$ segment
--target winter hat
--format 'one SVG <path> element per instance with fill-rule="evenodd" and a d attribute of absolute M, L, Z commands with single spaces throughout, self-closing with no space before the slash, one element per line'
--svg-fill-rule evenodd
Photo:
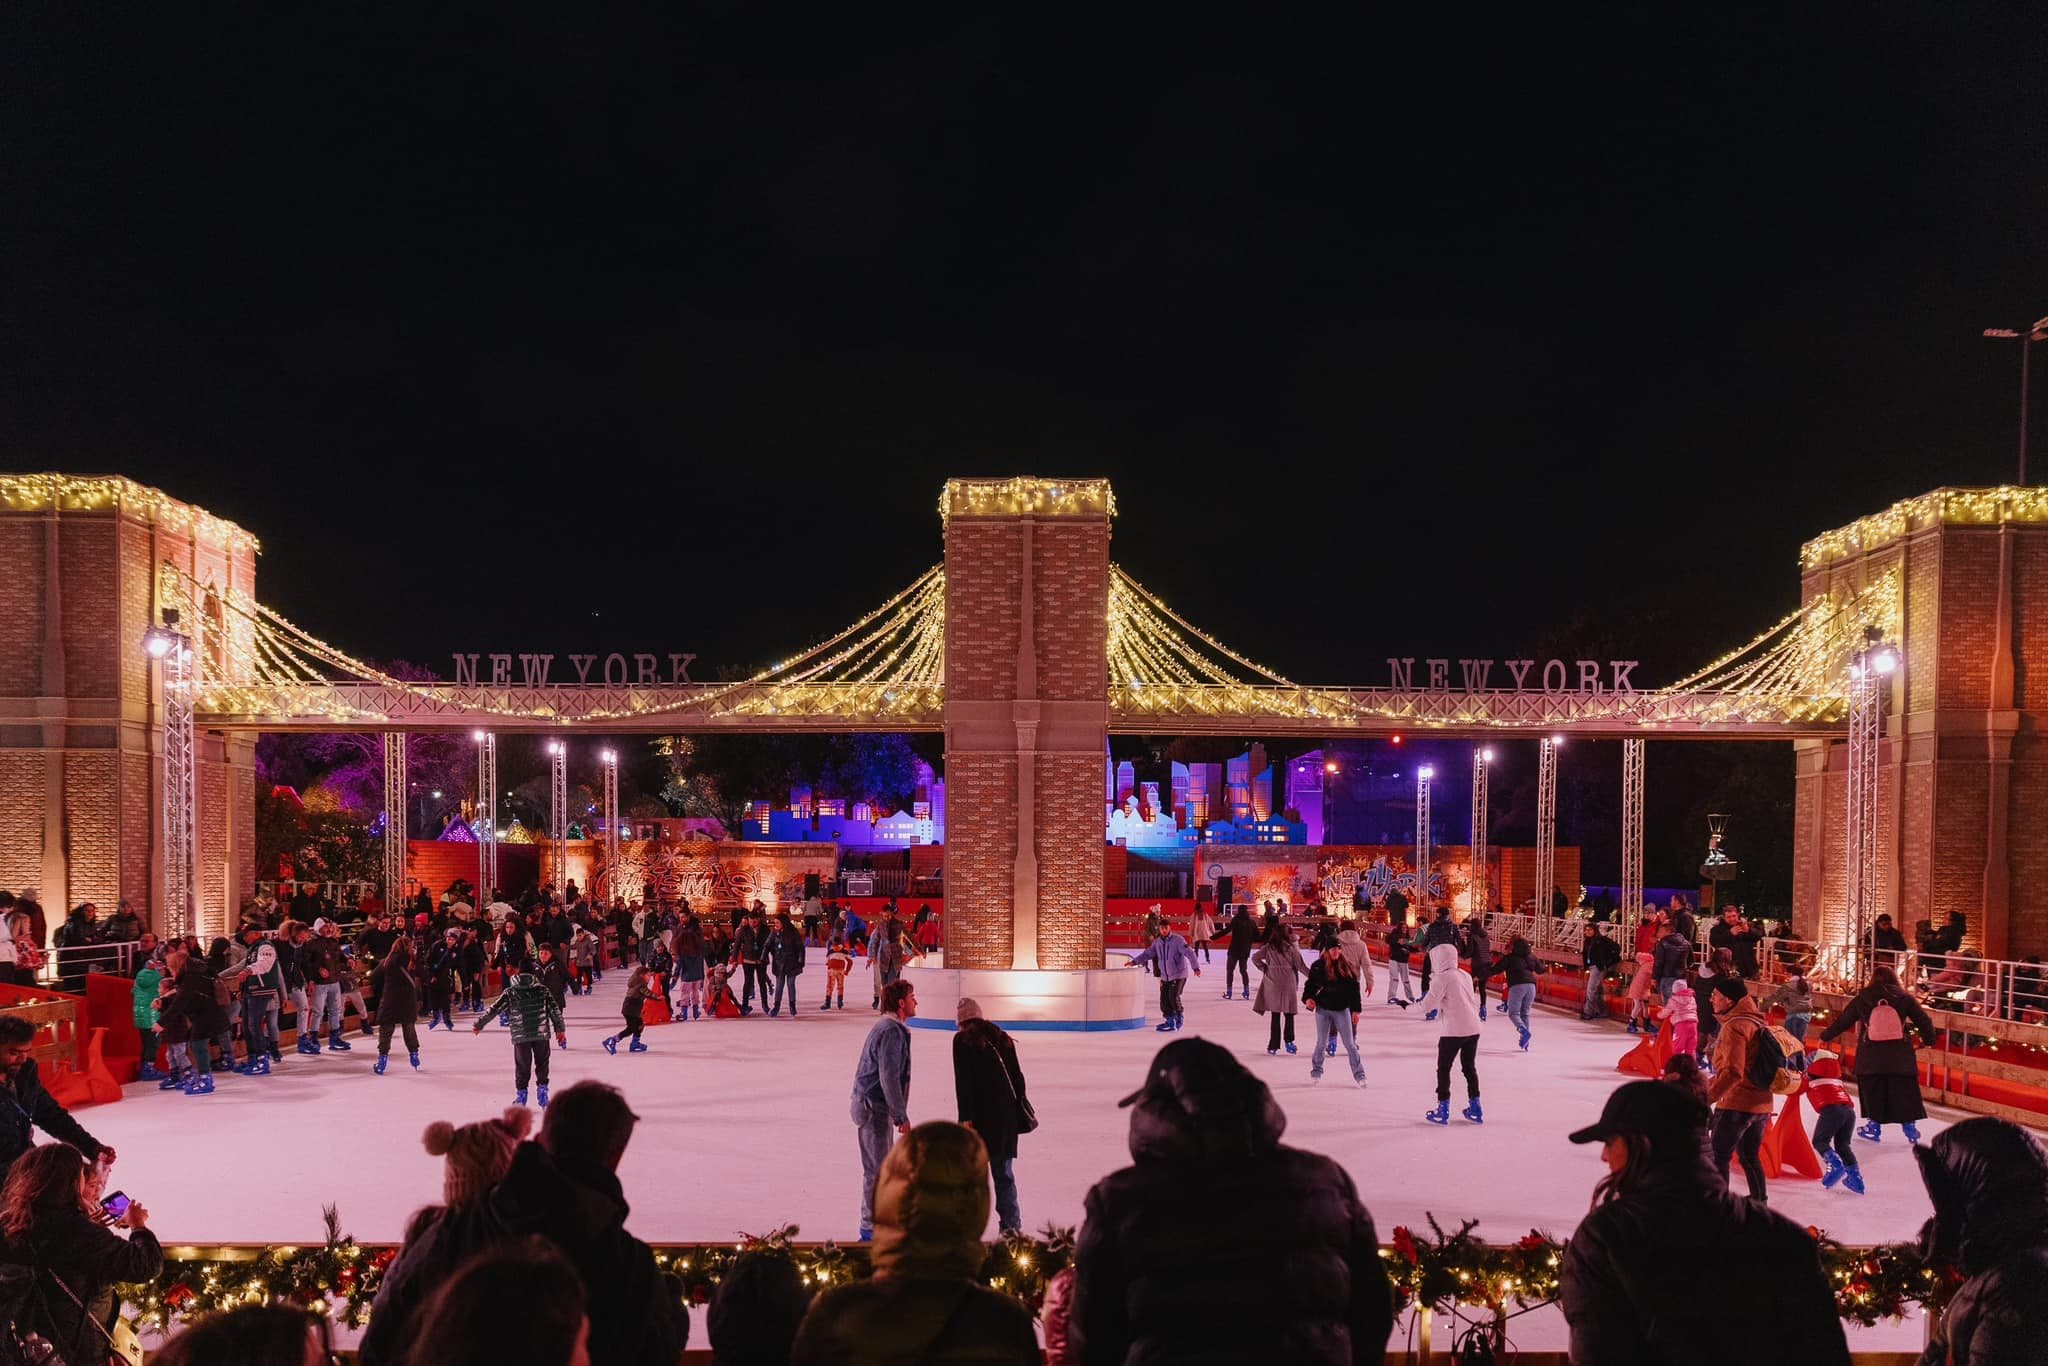
<path fill-rule="evenodd" d="M 1711 990 L 1724 996 L 1732 1003 L 1744 999 L 1748 994 L 1747 984 L 1740 977 L 1729 975 L 1715 977 L 1711 985 Z"/>
<path fill-rule="evenodd" d="M 982 1009 L 973 997 L 961 997 L 956 1004 L 956 1024 L 963 1024 L 970 1020 L 984 1018 Z"/>
<path fill-rule="evenodd" d="M 456 1127 L 443 1120 L 429 1125 L 422 1138 L 429 1155 L 445 1157 L 443 1201 L 451 1207 L 469 1204 L 505 1177 L 512 1163 L 515 1150 L 531 1129 L 533 1114 L 522 1106 L 509 1107 L 499 1118 Z"/>
<path fill-rule="evenodd" d="M 316 918 L 312 926 L 313 933 L 317 935 L 323 934 L 330 922 L 324 918 Z"/>

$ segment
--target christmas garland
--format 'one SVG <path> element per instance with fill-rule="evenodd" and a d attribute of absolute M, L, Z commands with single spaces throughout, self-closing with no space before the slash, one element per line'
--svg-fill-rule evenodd
<path fill-rule="evenodd" d="M 336 1208 L 323 1207 L 326 1238 L 318 1247 L 272 1246 L 249 1253 L 180 1256 L 172 1248 L 156 1281 L 121 1287 L 131 1323 L 140 1330 L 168 1331 L 176 1323 L 245 1304 L 285 1301 L 357 1329 L 365 1325 L 382 1276 L 398 1253 L 393 1246 L 362 1245 L 342 1231 Z M 1510 1303 L 1521 1309 L 1558 1299 L 1564 1244 L 1535 1229 L 1510 1245 L 1487 1244 L 1475 1235 L 1477 1220 L 1465 1220 L 1449 1234 L 1428 1214 L 1428 1237 L 1398 1225 L 1380 1254 L 1394 1287 L 1398 1308 L 1458 1306 L 1505 1314 Z M 1916 1308 L 1937 1316 L 1960 1281 L 1953 1271 L 1927 1262 L 1912 1243 L 1849 1248 L 1810 1227 L 1842 1319 L 1864 1326 L 1904 1317 Z M 734 1243 L 657 1248 L 656 1268 L 673 1278 L 683 1305 L 706 1305 L 739 1257 L 752 1253 L 787 1258 L 807 1283 L 821 1289 L 867 1275 L 866 1247 L 798 1243 L 796 1224 L 762 1234 L 744 1234 Z M 1038 1238 L 1015 1232 L 990 1245 L 980 1274 L 983 1282 L 1022 1301 L 1035 1315 L 1051 1279 L 1074 1260 L 1075 1230 L 1048 1225 Z"/>

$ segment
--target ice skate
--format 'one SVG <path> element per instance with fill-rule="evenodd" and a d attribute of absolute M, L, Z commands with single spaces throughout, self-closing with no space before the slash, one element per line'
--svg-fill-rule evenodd
<path fill-rule="evenodd" d="M 203 1095 L 212 1094 L 215 1088 L 215 1084 L 212 1074 L 208 1073 L 195 1078 L 193 1082 L 186 1087 L 186 1095 Z"/>
<path fill-rule="evenodd" d="M 374 1073 L 381 1076 L 386 1073 L 388 1065 L 388 1056 L 384 1055 L 379 1055 L 373 1066 Z"/>
<path fill-rule="evenodd" d="M 1831 1148 L 1820 1153 L 1824 1171 L 1822 1182 L 1824 1189 L 1831 1189 L 1843 1180 L 1848 1170 L 1839 1156 Z"/>
<path fill-rule="evenodd" d="M 1908 1122 L 1902 1125 L 1902 1131 L 1910 1144 L 1918 1145 L 1922 1139 L 1916 1123 Z"/>
<path fill-rule="evenodd" d="M 1848 1169 L 1843 1179 L 1843 1184 L 1850 1192 L 1860 1195 L 1865 1192 L 1865 1183 L 1860 1167 Z"/>
<path fill-rule="evenodd" d="M 419 1052 L 412 1050 L 409 1054 L 409 1061 L 411 1066 L 414 1070 L 418 1070 L 421 1066 L 421 1060 Z"/>
<path fill-rule="evenodd" d="M 1482 1124 L 1484 1120 L 1481 1104 L 1477 1098 L 1472 1098 L 1461 1113 L 1470 1121 L 1476 1124 Z"/>
<path fill-rule="evenodd" d="M 528 1093 L 526 1089 L 522 1088 L 515 1091 L 515 1105 L 520 1106 L 525 1106 L 528 1102 Z"/>
<path fill-rule="evenodd" d="M 1296 1054 L 1297 1050 L 1296 1044 L 1292 1041 L 1287 1041 L 1284 1046 L 1287 1053 L 1291 1055 Z"/>
<path fill-rule="evenodd" d="M 1856 1129 L 1857 1136 L 1872 1142 L 1881 1142 L 1881 1126 L 1873 1121 L 1866 1121 Z"/>
<path fill-rule="evenodd" d="M 608 1054 L 616 1055 L 617 1049 L 617 1041 L 615 1035 L 602 1040 L 602 1046 Z"/>
<path fill-rule="evenodd" d="M 1448 1101 L 1439 1101 L 1433 1109 L 1425 1112 L 1425 1118 L 1428 1122 L 1442 1126 L 1447 1126 L 1449 1105 Z"/>
<path fill-rule="evenodd" d="M 549 1087 L 544 1084 L 537 1087 L 536 1096 L 539 1108 L 545 1109 L 549 1102 Z"/>
<path fill-rule="evenodd" d="M 352 1051 L 352 1045 L 343 1039 L 339 1030 L 330 1031 L 327 1047 L 327 1051 L 338 1051 L 343 1052 Z"/>
<path fill-rule="evenodd" d="M 640 1039 L 636 1037 L 629 1043 L 629 1052 L 636 1053 L 644 1053 L 649 1051 L 648 1046 Z"/>

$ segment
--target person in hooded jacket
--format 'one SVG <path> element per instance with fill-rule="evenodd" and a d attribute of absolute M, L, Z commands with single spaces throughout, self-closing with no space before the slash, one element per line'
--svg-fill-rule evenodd
<path fill-rule="evenodd" d="M 1730 1172 L 1731 1154 L 1739 1157 L 1746 1176 L 1749 1196 L 1760 1202 L 1766 1199 L 1765 1173 L 1760 1154 L 1762 1140 L 1774 1110 L 1773 1092 L 1750 1082 L 1747 1074 L 1765 1031 L 1765 1018 L 1742 978 L 1731 974 L 1712 979 L 1708 1003 L 1722 1026 L 1713 1051 L 1713 1078 L 1709 1085 L 1709 1098 L 1715 1110 L 1711 1141 L 1715 1165 L 1725 1180 Z"/>
<path fill-rule="evenodd" d="M 1231 999 L 1233 974 L 1241 981 L 1244 999 L 1250 1000 L 1252 996 L 1248 975 L 1248 962 L 1258 942 L 1258 928 L 1247 906 L 1240 904 L 1222 934 L 1227 935 L 1226 952 L 1226 989 L 1224 999 Z"/>
<path fill-rule="evenodd" d="M 1963 1278 L 1944 1308 L 1920 1360 L 1922 1366 L 2048 1366 L 2048 1156 L 2033 1135 L 2006 1120 L 1980 1116 L 1954 1125 L 1914 1152 L 1935 1213 L 1921 1233 L 1921 1254 L 1931 1262 L 1951 1269 Z"/>
<path fill-rule="evenodd" d="M 1608 1172 L 1595 1189 L 1593 1210 L 1579 1223 L 1566 1247 L 1561 1270 L 1561 1304 L 1570 1332 L 1570 1358 L 1575 1366 L 1716 1366 L 1736 1358 L 1748 1366 L 1848 1366 L 1851 1356 L 1815 1239 L 1806 1229 L 1763 1205 L 1735 1195 L 1707 1158 L 1708 1109 L 1686 1090 L 1660 1081 L 1635 1081 L 1612 1092 L 1598 1122 L 1570 1134 L 1572 1143 L 1599 1143 Z M 1756 1329 L 1730 1340 L 1731 1310 Z"/>
<path fill-rule="evenodd" d="M 1914 1045 L 1905 1027 L 1909 1025 L 1928 1044 L 1936 1038 L 1936 1027 L 1924 1008 L 1900 986 L 1894 970 L 1882 965 L 1872 968 L 1867 986 L 1831 1021 L 1819 1038 L 1826 1045 L 1853 1027 L 1857 1032 L 1854 1066 L 1864 1124 L 1856 1132 L 1868 1141 L 1881 1141 L 1881 1126 L 1898 1122 L 1910 1143 L 1919 1143 L 1918 1122 L 1927 1115 L 1920 1091 Z"/>
<path fill-rule="evenodd" d="M 1119 1103 L 1131 1109 L 1129 1147 L 1134 1163 L 1098 1181 L 1085 1199 L 1067 1321 L 1069 1359 L 1087 1366 L 1172 1362 L 1179 1366 L 1284 1362 L 1291 1366 L 1346 1366 L 1381 1361 L 1393 1323 L 1393 1298 L 1373 1223 L 1345 1169 L 1328 1157 L 1281 1144 L 1287 1119 L 1268 1088 L 1223 1048 L 1203 1038 L 1169 1042 L 1153 1059 L 1144 1086 Z M 1252 1219 L 1218 1219 L 1218 1209 L 1258 1212 Z M 1217 1313 L 1217 1285 L 1228 1286 L 1230 1309 Z"/>
<path fill-rule="evenodd" d="M 917 1126 L 893 1145 L 878 1173 L 874 1195 L 874 1228 L 869 1277 L 829 1288 L 817 1297 L 799 1328 L 790 1357 L 791 1366 L 880 1366 L 911 1361 L 927 1366 L 1039 1366 L 1042 1360 L 1030 1312 L 1014 1297 L 978 1283 L 986 1252 L 981 1240 L 990 1212 L 990 1176 L 986 1149 L 975 1133 L 957 1124 L 934 1120 Z"/>
<path fill-rule="evenodd" d="M 1270 1016 L 1268 1055 L 1277 1055 L 1284 1039 L 1286 1052 L 1296 1054 L 1295 1031 L 1299 984 L 1308 973 L 1308 965 L 1296 945 L 1292 932 L 1284 922 L 1276 920 L 1265 942 L 1254 955 L 1253 963 L 1263 975 L 1254 1004 L 1255 1011 Z"/>
<path fill-rule="evenodd" d="M 1451 943 L 1440 943 L 1429 949 L 1428 956 L 1432 970 L 1430 986 L 1422 1001 L 1426 1019 L 1441 1020 L 1437 1054 L 1437 1105 L 1424 1116 L 1431 1124 L 1448 1125 L 1450 1092 L 1450 1070 L 1453 1059 L 1458 1060 L 1464 1075 L 1469 1101 L 1462 1114 L 1474 1123 L 1484 1123 L 1475 1053 L 1481 1029 L 1481 1016 L 1471 977 L 1459 963 L 1457 947 Z"/>
<path fill-rule="evenodd" d="M 1491 941 L 1482 916 L 1475 912 L 1468 919 L 1465 929 L 1464 940 L 1478 1002 L 1478 1014 L 1481 1021 L 1488 1019 L 1487 980 L 1495 972 Z"/>
<path fill-rule="evenodd" d="M 589 1080 L 565 1088 L 545 1113 L 538 1141 L 519 1143 L 504 1177 L 471 1203 L 450 1206 L 403 1247 L 383 1277 L 357 1357 L 362 1366 L 390 1366 L 403 1361 L 422 1328 L 421 1314 L 434 1291 L 474 1254 L 533 1234 L 556 1246 L 582 1274 L 589 1298 L 588 1358 L 592 1366 L 666 1366 L 677 1361 L 687 1341 L 689 1324 L 674 1284 L 657 1270 L 652 1250 L 625 1230 L 629 1207 L 616 1172 L 638 1119 L 615 1088 Z"/>

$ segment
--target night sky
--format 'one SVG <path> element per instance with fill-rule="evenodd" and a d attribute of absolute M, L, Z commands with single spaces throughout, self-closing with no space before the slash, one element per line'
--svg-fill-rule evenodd
<path fill-rule="evenodd" d="M 358 654 L 446 668 L 452 650 L 697 650 L 699 677 L 756 665 L 856 618 L 941 556 L 935 495 L 947 475 L 1108 475 L 1118 486 L 1117 559 L 1186 615 L 1252 656 L 1304 681 L 1383 683 L 1387 654 L 1516 655 L 1581 641 L 1644 659 L 1643 684 L 1707 661 L 1793 606 L 1801 540 L 1931 486 L 2007 481 L 2015 470 L 2017 350 L 1978 335 L 2048 313 L 2042 13 L 2035 7 L 1787 7 L 1764 24 L 1680 7 L 1489 20 L 1470 8 L 1441 31 L 1382 14 L 1198 28 L 1168 9 L 1120 18 L 970 8 L 885 31 L 808 6 L 720 5 L 664 24 L 572 14 L 516 29 L 498 16 L 433 30 L 397 7 L 199 19 L 186 7 L 57 7 L 0 21 L 0 467 L 125 473 L 239 521 L 262 537 L 261 597 Z"/>

